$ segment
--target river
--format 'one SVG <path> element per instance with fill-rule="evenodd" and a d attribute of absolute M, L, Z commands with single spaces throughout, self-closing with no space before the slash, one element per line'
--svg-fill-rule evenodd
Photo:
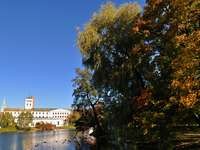
<path fill-rule="evenodd" d="M 6 133 L 1 133 L 0 136 L 0 150 L 75 150 L 75 145 L 73 142 L 73 140 L 71 140 L 74 135 L 75 132 L 72 130 L 55 130 L 57 131 L 39 132 L 32 132 L 34 133 L 26 132 Z"/>

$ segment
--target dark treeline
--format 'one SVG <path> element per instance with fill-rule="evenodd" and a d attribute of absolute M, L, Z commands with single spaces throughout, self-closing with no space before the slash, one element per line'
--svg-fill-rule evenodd
<path fill-rule="evenodd" d="M 76 69 L 77 75 L 73 81 L 74 85 L 74 99 L 73 108 L 81 115 L 75 124 L 78 131 L 84 131 L 92 127 L 95 129 L 93 134 L 96 138 L 96 149 L 106 149 L 106 145 L 111 145 L 112 149 L 140 149 L 140 143 L 148 145 L 155 146 L 154 149 L 173 149 L 176 145 L 175 140 L 177 135 L 175 131 L 179 125 L 191 124 L 198 124 L 200 121 L 198 117 L 200 113 L 200 45 L 200 0 L 147 0 L 145 8 L 141 9 L 139 5 L 135 3 L 129 3 L 118 6 L 118 7 L 111 3 L 104 4 L 99 12 L 95 13 L 83 30 L 78 33 L 78 45 L 81 51 L 84 69 Z M 134 147 L 130 147 L 130 145 L 138 145 Z"/>

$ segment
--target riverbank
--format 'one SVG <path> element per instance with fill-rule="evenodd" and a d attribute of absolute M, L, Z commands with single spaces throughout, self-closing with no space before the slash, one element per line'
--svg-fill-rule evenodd
<path fill-rule="evenodd" d="M 56 127 L 56 129 L 76 129 L 74 125 L 69 125 L 61 127 Z"/>
<path fill-rule="evenodd" d="M 30 130 L 20 130 L 15 127 L 8 127 L 6 128 L 0 128 L 0 133 L 7 133 L 12 132 L 10 133 L 15 132 L 34 132 L 43 131 L 41 129 L 35 128 L 30 128 Z M 75 129 L 76 128 L 72 125 L 67 125 L 69 126 L 58 127 L 54 128 L 57 130 L 62 129 L 69 129 L 67 130 L 71 129 Z M 51 131 L 53 130 L 48 130 Z"/>
<path fill-rule="evenodd" d="M 20 132 L 4 133 L 0 134 L 0 150 L 46 150 L 71 150 L 75 150 L 76 145 L 75 144 L 73 141 L 73 136 L 74 138 L 75 131 L 71 130 L 54 130 L 56 131 L 34 132 Z"/>
<path fill-rule="evenodd" d="M 7 128 L 0 128 L 0 133 L 6 133 L 19 132 L 33 132 L 40 131 L 40 130 L 36 128 L 32 128 L 28 129 L 20 130 L 15 127 L 9 127 Z"/>
<path fill-rule="evenodd" d="M 17 132 L 19 130 L 14 127 L 9 127 L 7 128 L 0 128 L 0 133 L 14 132 Z"/>

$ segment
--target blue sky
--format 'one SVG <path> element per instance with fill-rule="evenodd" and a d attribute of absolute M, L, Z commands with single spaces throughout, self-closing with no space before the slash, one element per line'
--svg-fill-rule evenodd
<path fill-rule="evenodd" d="M 94 12 L 98 10 L 103 3 L 107 2 L 107 0 L 0 0 L 0 106 L 4 97 L 6 97 L 8 105 L 11 107 L 24 107 L 24 98 L 27 96 L 32 95 L 36 97 L 36 107 L 70 107 L 73 101 L 72 94 L 73 90 L 71 81 L 75 75 L 75 68 L 81 67 L 81 56 L 77 47 L 76 46 L 76 27 L 82 27 L 87 22 Z M 132 1 L 120 0 L 112 0 L 116 5 L 126 2 L 130 2 Z M 143 5 L 145 0 L 136 0 Z"/>

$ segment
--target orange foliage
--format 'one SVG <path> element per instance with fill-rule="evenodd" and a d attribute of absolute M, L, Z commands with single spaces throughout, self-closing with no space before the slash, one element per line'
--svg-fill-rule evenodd
<path fill-rule="evenodd" d="M 197 101 L 198 101 L 197 97 L 197 93 L 191 93 L 185 96 L 181 96 L 180 102 L 182 103 L 180 104 L 184 104 L 182 105 L 188 108 L 192 108 Z"/>
<path fill-rule="evenodd" d="M 146 89 L 142 89 L 140 93 L 140 94 L 141 95 L 136 97 L 136 102 L 139 108 L 144 108 L 142 107 L 148 106 L 149 102 L 150 99 L 152 94 L 151 93 L 150 91 Z"/>

